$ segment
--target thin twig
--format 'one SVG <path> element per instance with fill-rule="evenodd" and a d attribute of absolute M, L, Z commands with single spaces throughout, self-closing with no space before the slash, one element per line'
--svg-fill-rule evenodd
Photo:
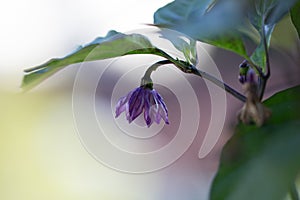
<path fill-rule="evenodd" d="M 173 64 L 182 71 L 186 73 L 190 73 L 202 77 L 200 78 L 205 78 L 226 91 L 231 94 L 238 99 L 243 102 L 246 102 L 246 97 L 237 91 L 235 90 L 225 83 L 224 83 L 213 76 L 207 73 L 200 70 L 184 61 L 174 59 L 170 56 L 164 53 L 164 57 L 168 59 L 169 60 L 165 60 L 157 62 L 149 67 L 145 73 L 144 77 L 142 79 L 142 84 L 144 84 L 152 82 L 151 78 L 150 77 L 152 72 L 156 70 L 159 66 L 167 64 Z"/>
<path fill-rule="evenodd" d="M 146 71 L 143 77 L 144 80 L 146 81 L 150 80 L 148 81 L 151 81 L 151 77 L 150 77 L 152 72 L 156 70 L 159 66 L 168 64 L 172 64 L 173 63 L 169 60 L 161 60 L 163 61 L 159 61 L 150 66 Z"/>
<path fill-rule="evenodd" d="M 243 102 L 246 102 L 246 97 L 225 83 L 224 83 L 211 75 L 205 72 L 201 71 L 197 69 L 192 73 L 194 74 L 204 78 L 210 81 L 226 91 L 238 99 Z"/>
<path fill-rule="evenodd" d="M 262 30 L 262 38 L 264 46 L 265 53 L 266 59 L 266 70 L 265 74 L 262 75 L 264 76 L 260 76 L 261 78 L 261 84 L 259 90 L 259 96 L 260 100 L 262 100 L 266 86 L 268 80 L 270 76 L 270 65 L 268 49 L 266 37 L 265 32 L 264 24 L 263 23 Z"/>

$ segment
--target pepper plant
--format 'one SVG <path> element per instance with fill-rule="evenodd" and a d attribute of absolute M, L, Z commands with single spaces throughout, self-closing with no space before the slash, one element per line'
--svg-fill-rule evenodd
<path fill-rule="evenodd" d="M 246 0 L 242 1 L 234 0 L 176 0 L 155 11 L 153 26 L 162 29 L 171 29 L 187 35 L 191 38 L 188 42 L 179 38 L 165 37 L 184 55 L 184 59 L 180 59 L 164 51 L 158 46 L 154 46 L 146 36 L 137 33 L 125 34 L 110 30 L 106 36 L 97 38 L 92 42 L 80 48 L 75 52 L 62 58 L 52 59 L 45 63 L 36 67 L 26 69 L 22 84 L 23 90 L 29 90 L 67 66 L 77 63 L 99 60 L 135 54 L 151 54 L 159 56 L 163 59 L 155 63 L 149 63 L 149 68 L 141 79 L 140 86 L 121 97 L 116 106 L 116 118 L 124 111 L 129 123 L 136 119 L 139 115 L 144 114 L 144 120 L 148 127 L 154 122 L 160 123 L 162 118 L 169 125 L 167 104 L 159 93 L 154 89 L 151 74 L 160 66 L 171 64 L 184 73 L 195 75 L 208 80 L 220 87 L 244 103 L 238 115 L 240 122 L 235 129 L 235 133 L 223 149 L 219 168 L 211 186 L 210 199 L 283 199 L 289 195 L 291 199 L 299 199 L 297 188 L 297 177 L 300 171 L 300 116 L 299 112 L 300 86 L 284 90 L 263 101 L 264 94 L 271 74 L 271 65 L 269 53 L 271 37 L 275 26 L 285 17 L 290 17 L 300 38 L 300 0 Z M 238 78 L 245 90 L 241 93 L 209 74 L 197 68 L 196 65 L 201 65 L 197 58 L 197 40 L 235 53 L 244 59 L 237 70 Z M 245 41 L 253 41 L 257 46 L 252 50 L 247 50 L 247 45 Z M 88 56 L 92 50 L 94 56 Z"/>

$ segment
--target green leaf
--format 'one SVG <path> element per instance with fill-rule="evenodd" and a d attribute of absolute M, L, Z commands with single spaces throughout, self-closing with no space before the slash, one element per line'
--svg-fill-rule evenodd
<path fill-rule="evenodd" d="M 61 58 L 52 59 L 45 63 L 36 67 L 24 70 L 25 73 L 22 84 L 22 88 L 26 90 L 30 89 L 65 67 L 72 64 L 89 61 L 99 60 L 132 54 L 152 54 L 161 55 L 165 53 L 162 50 L 155 48 L 151 43 L 145 36 L 138 34 L 132 34 L 128 35 L 116 32 L 117 31 L 111 31 L 104 37 L 100 37 L 96 39 L 92 42 L 80 48 L 71 54 Z"/>
<path fill-rule="evenodd" d="M 250 0 L 248 11 L 248 17 L 252 24 L 259 33 L 260 37 L 260 43 L 251 56 L 251 61 L 260 67 L 265 71 L 266 63 L 266 57 L 264 43 L 264 36 L 267 44 L 267 49 L 269 48 L 271 36 L 274 28 L 277 23 L 289 12 L 290 8 L 294 5 L 297 0 Z"/>
<path fill-rule="evenodd" d="M 197 40 L 211 44 L 234 52 L 246 58 L 247 58 L 246 51 L 241 37 L 235 27 L 241 23 L 243 18 L 243 9 L 244 4 L 243 1 L 227 0 L 228 1 L 205 0 L 176 0 L 157 10 L 154 15 L 154 23 L 159 27 L 163 27 L 172 29 L 183 33 Z"/>
<path fill-rule="evenodd" d="M 245 59 L 249 59 L 248 58 L 242 37 L 238 34 L 225 34 L 221 36 L 217 36 L 213 38 L 206 38 L 202 41 L 217 47 L 222 48 L 227 50 L 232 51 L 245 58 Z"/>
<path fill-rule="evenodd" d="M 193 39 L 185 35 L 181 34 L 177 32 L 175 33 L 169 29 L 165 29 L 163 28 L 158 31 L 158 34 L 160 34 L 160 37 L 166 39 L 170 41 L 176 49 L 183 53 L 184 56 L 186 60 L 189 64 L 196 65 L 198 61 L 196 44 L 196 40 Z"/>
<path fill-rule="evenodd" d="M 264 45 L 263 37 L 262 32 L 260 38 L 261 36 L 260 42 L 256 49 L 255 50 L 252 54 L 250 58 L 254 64 L 255 63 L 258 66 L 262 68 L 263 70 L 263 72 L 265 72 L 266 62 L 265 43 Z M 270 45 L 271 36 L 274 28 L 274 26 L 269 27 L 271 28 L 265 27 L 265 33 L 267 48 L 268 49 Z"/>
<path fill-rule="evenodd" d="M 298 0 L 298 1 L 294 7 L 292 8 L 290 14 L 291 12 L 291 18 L 294 25 L 298 33 L 299 39 L 300 37 L 300 1 Z"/>
<path fill-rule="evenodd" d="M 253 125 L 251 126 L 240 124 L 237 127 L 234 135 L 225 146 L 222 152 L 220 166 L 211 188 L 210 196 L 212 200 L 264 200 L 268 199 L 277 200 L 282 200 L 288 192 L 291 184 L 295 181 L 297 175 L 300 171 L 300 136 L 299 132 L 300 122 L 300 85 L 276 94 L 263 103 L 271 109 L 273 113 L 271 118 L 264 126 L 259 128 Z"/>

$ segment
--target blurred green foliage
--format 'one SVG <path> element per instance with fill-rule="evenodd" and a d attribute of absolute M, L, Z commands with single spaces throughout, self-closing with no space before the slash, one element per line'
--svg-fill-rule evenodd
<path fill-rule="evenodd" d="M 300 38 L 300 1 L 298 0 L 298 1 L 295 6 L 291 9 L 291 18 L 293 22 L 295 27 L 297 30 L 299 38 Z"/>
<path fill-rule="evenodd" d="M 275 200 L 279 200 L 285 197 L 300 171 L 300 136 L 299 132 L 300 122 L 300 88 L 299 86 L 276 94 L 263 103 L 272 109 L 273 113 L 271 118 L 263 127 L 259 128 L 254 125 L 250 126 L 240 124 L 236 127 L 235 134 L 225 146 L 222 153 L 220 166 L 217 174 L 214 180 L 211 190 L 211 199 L 214 200 L 236 200 L 254 200 L 252 199 L 261 200 L 270 199 Z"/>

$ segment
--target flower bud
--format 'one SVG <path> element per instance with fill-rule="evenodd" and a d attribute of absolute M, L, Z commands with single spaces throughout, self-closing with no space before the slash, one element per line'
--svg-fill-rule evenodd
<path fill-rule="evenodd" d="M 244 84 L 247 80 L 247 73 L 249 69 L 248 61 L 246 60 L 244 60 L 239 66 L 239 74 L 238 78 L 241 84 Z"/>

